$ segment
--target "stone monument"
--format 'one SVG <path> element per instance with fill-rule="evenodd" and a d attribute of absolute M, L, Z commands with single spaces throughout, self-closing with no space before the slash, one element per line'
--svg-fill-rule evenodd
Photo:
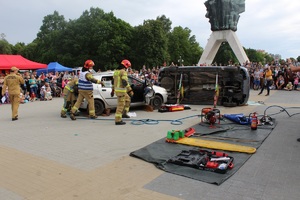
<path fill-rule="evenodd" d="M 206 17 L 208 18 L 211 25 L 211 30 L 213 31 L 201 57 L 198 64 L 204 64 L 210 65 L 213 61 L 218 50 L 223 41 L 227 41 L 231 47 L 237 58 L 241 64 L 242 64 L 249 60 L 243 48 L 238 39 L 236 34 L 238 21 L 241 13 L 245 11 L 245 0 L 208 0 L 204 3 L 207 9 Z"/>

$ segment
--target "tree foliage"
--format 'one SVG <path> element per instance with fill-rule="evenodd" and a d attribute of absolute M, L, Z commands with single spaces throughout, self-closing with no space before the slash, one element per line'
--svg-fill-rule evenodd
<path fill-rule="evenodd" d="M 0 54 L 12 54 L 12 45 L 10 44 L 3 38 L 4 39 L 0 39 Z"/>
<path fill-rule="evenodd" d="M 213 63 L 215 63 L 217 65 L 221 66 L 223 65 L 234 64 L 238 63 L 238 60 L 235 55 L 228 42 L 223 42 L 220 47 L 214 59 Z"/>
<path fill-rule="evenodd" d="M 191 30 L 187 28 L 183 28 L 179 26 L 173 29 L 169 35 L 169 40 L 168 47 L 172 62 L 177 63 L 177 65 L 183 64 L 184 65 L 192 65 L 197 63 L 203 50 L 202 49 L 196 41 L 195 36 L 191 36 Z"/>
<path fill-rule="evenodd" d="M 164 28 L 163 23 L 159 20 L 148 20 L 144 21 L 143 25 L 138 26 L 134 28 L 134 31 L 132 43 L 132 50 L 137 54 L 132 55 L 135 62 L 139 68 L 144 65 L 149 66 L 162 66 L 163 62 L 167 60 L 169 56 L 167 50 L 167 35 Z"/>
<path fill-rule="evenodd" d="M 37 50 L 35 51 L 34 60 L 36 60 L 40 62 L 46 62 L 46 63 L 58 60 L 59 56 L 64 53 L 60 50 L 63 35 L 63 31 L 65 28 L 67 23 L 65 20 L 63 15 L 59 15 L 58 11 L 54 11 L 54 13 L 50 15 L 48 15 L 44 17 L 42 26 L 40 27 L 40 31 L 38 32 L 37 37 L 35 41 L 37 45 Z"/>

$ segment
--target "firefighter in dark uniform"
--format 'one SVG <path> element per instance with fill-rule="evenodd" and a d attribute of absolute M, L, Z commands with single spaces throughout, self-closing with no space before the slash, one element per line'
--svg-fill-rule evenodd
<path fill-rule="evenodd" d="M 20 93 L 21 89 L 20 85 L 22 84 L 23 85 L 24 84 L 24 80 L 20 74 L 18 73 L 19 69 L 15 67 L 12 67 L 10 70 L 10 74 L 5 77 L 4 80 L 2 91 L 2 96 L 5 94 L 6 90 L 7 86 L 8 87 L 8 91 L 10 103 L 11 103 L 12 111 L 12 121 L 18 120 L 18 110 L 20 102 Z"/>
<path fill-rule="evenodd" d="M 61 112 L 61 116 L 62 118 L 66 118 L 67 117 L 66 114 L 68 110 L 69 112 L 71 107 L 75 105 L 78 95 L 78 78 L 72 78 L 74 79 L 70 80 L 64 88 L 63 93 L 64 103 Z"/>
<path fill-rule="evenodd" d="M 130 118 L 127 113 L 128 113 L 130 106 L 131 98 L 134 94 L 128 82 L 128 79 L 127 72 L 124 70 L 132 66 L 129 60 L 123 60 L 117 69 L 114 73 L 113 78 L 113 85 L 111 95 L 113 97 L 115 92 L 117 99 L 117 107 L 115 115 L 115 124 L 118 125 L 123 125 L 127 123 L 123 121 L 122 122 L 122 118 Z"/>
<path fill-rule="evenodd" d="M 75 115 L 76 112 L 85 98 L 88 101 L 89 115 L 90 118 L 93 119 L 97 118 L 99 116 L 96 116 L 95 111 L 93 93 L 93 85 L 92 83 L 98 84 L 102 84 L 104 87 L 104 83 L 100 80 L 95 79 L 90 71 L 91 70 L 93 69 L 94 63 L 92 60 L 87 60 L 84 65 L 79 74 L 78 89 L 78 96 L 77 100 L 75 104 L 72 108 L 70 113 L 70 117 L 72 120 L 76 120 Z"/>

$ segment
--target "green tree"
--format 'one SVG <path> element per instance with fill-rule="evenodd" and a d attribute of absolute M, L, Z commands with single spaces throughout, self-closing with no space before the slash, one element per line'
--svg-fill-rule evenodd
<path fill-rule="evenodd" d="M 233 52 L 228 42 L 222 42 L 222 43 L 214 59 L 213 63 L 219 66 L 225 66 L 229 64 L 229 62 L 230 62 L 234 63 L 235 59 L 234 53 Z"/>
<path fill-rule="evenodd" d="M 13 53 L 13 54 L 22 55 L 23 55 L 24 50 L 26 46 L 25 43 L 19 42 L 18 43 L 14 45 L 12 49 Z"/>
<path fill-rule="evenodd" d="M 38 48 L 37 46 L 38 46 L 36 41 L 34 41 L 30 43 L 25 46 L 24 47 L 23 52 L 22 50 L 22 55 L 26 58 L 32 60 L 36 60 L 36 56 Z"/>
<path fill-rule="evenodd" d="M 54 13 L 50 15 L 48 15 L 44 17 L 42 27 L 41 25 L 40 30 L 37 35 L 37 39 L 35 41 L 37 44 L 37 49 L 36 53 L 35 60 L 45 63 L 48 63 L 52 61 L 57 61 L 57 58 L 63 54 L 65 53 L 61 51 L 60 52 L 63 35 L 63 31 L 65 28 L 67 23 L 65 20 L 63 15 L 59 15 L 58 11 L 54 11 Z"/>
<path fill-rule="evenodd" d="M 273 55 L 272 57 L 270 54 L 266 53 L 258 52 L 259 54 L 263 54 L 264 60 L 265 61 L 261 63 L 267 64 L 265 63 L 272 63 L 270 62 L 274 61 Z"/>
<path fill-rule="evenodd" d="M 251 62 L 255 62 L 259 63 L 259 62 L 263 63 L 266 57 L 265 53 L 258 51 L 254 49 L 249 48 L 245 50 L 246 53 L 248 57 Z"/>
<path fill-rule="evenodd" d="M 169 34 L 172 29 L 172 21 L 164 15 L 161 16 L 158 16 L 156 19 L 156 20 L 161 22 L 163 27 L 163 29 L 167 35 L 168 32 Z"/>
<path fill-rule="evenodd" d="M 191 36 L 191 30 L 187 28 L 183 28 L 180 26 L 174 28 L 171 32 L 168 37 L 168 51 L 171 56 L 170 58 L 170 62 L 173 62 L 178 64 L 179 66 L 181 62 L 183 65 L 192 65 L 197 63 L 203 51 L 203 50 L 199 45 L 199 44 L 196 40 L 195 35 Z M 180 59 L 180 58 L 184 60 L 183 62 L 178 60 Z"/>
<path fill-rule="evenodd" d="M 138 69 L 145 65 L 150 68 L 163 65 L 164 61 L 168 60 L 169 56 L 167 50 L 167 35 L 165 31 L 164 23 L 160 20 L 148 20 L 144 21 L 143 25 L 140 25 L 134 28 L 134 31 L 132 43 L 132 49 L 135 54 L 136 55 L 132 55 L 132 59 L 135 64 L 134 68 Z"/>
<path fill-rule="evenodd" d="M 124 58 L 128 58 L 128 56 L 132 54 L 130 48 L 130 43 L 132 36 L 132 32 L 133 28 L 127 23 L 122 20 L 116 18 L 112 12 L 108 13 L 104 13 L 104 11 L 98 8 L 92 8 L 88 11 L 84 11 L 82 15 L 77 20 L 73 20 L 69 22 L 63 34 L 63 39 L 61 47 L 65 53 L 62 59 L 70 66 L 82 66 L 85 60 L 92 59 L 96 64 L 95 68 L 103 70 L 115 68 L 120 61 Z"/>
<path fill-rule="evenodd" d="M 7 42 L 3 37 L 1 40 L 0 38 L 0 54 L 12 54 L 12 45 Z"/>

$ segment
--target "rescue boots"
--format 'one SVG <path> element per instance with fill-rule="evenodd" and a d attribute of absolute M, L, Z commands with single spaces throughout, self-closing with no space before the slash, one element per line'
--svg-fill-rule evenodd
<path fill-rule="evenodd" d="M 18 115 L 13 118 L 12 117 L 12 121 L 18 120 Z"/>
<path fill-rule="evenodd" d="M 99 117 L 95 115 L 93 116 L 89 116 L 90 119 L 95 119 Z"/>
<path fill-rule="evenodd" d="M 123 121 L 119 121 L 121 122 L 115 122 L 115 125 L 125 125 L 127 123 Z"/>
<path fill-rule="evenodd" d="M 70 115 L 71 120 L 76 120 L 76 118 L 74 114 L 74 113 L 71 112 Z"/>
<path fill-rule="evenodd" d="M 68 116 L 64 113 L 61 113 L 61 118 L 66 118 Z"/>

